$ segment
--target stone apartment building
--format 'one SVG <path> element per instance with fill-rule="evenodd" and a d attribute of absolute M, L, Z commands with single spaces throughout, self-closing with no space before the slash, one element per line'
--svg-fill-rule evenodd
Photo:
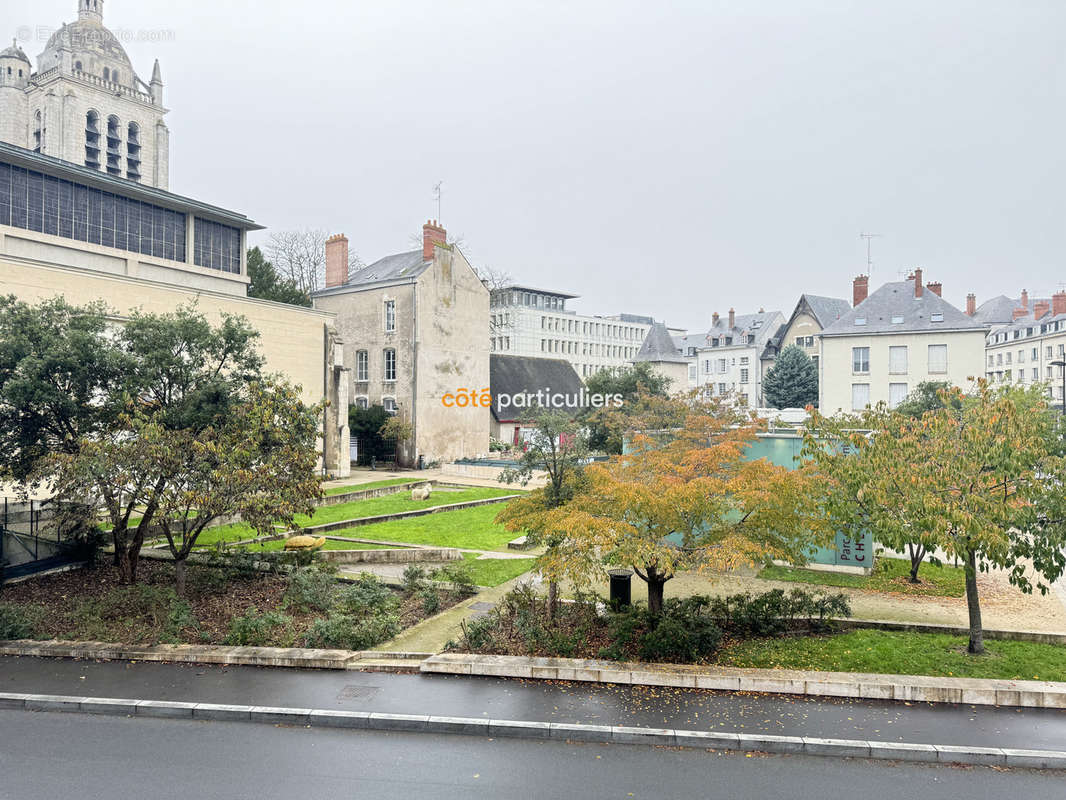
<path fill-rule="evenodd" d="M 445 229 L 434 221 L 424 224 L 422 249 L 390 255 L 348 275 L 348 239 L 343 235 L 332 236 L 326 243 L 326 287 L 314 294 L 314 308 L 334 313 L 339 334 L 346 343 L 345 358 L 350 377 L 350 403 L 363 407 L 379 404 L 413 424 L 414 438 L 401 446 L 400 457 L 411 465 L 487 454 L 491 412 L 487 405 L 456 402 L 457 392 L 480 394 L 489 388 L 489 292 L 457 246 L 447 244 Z"/>
<path fill-rule="evenodd" d="M 1015 299 L 1010 321 L 1003 324 L 994 324 L 986 337 L 984 375 L 995 384 L 1011 384 L 1024 386 L 1037 384 L 1046 386 L 1048 397 L 1055 405 L 1061 405 L 1063 400 L 1063 367 L 1061 363 L 1066 361 L 1066 292 L 1057 292 L 1049 299 L 1030 300 L 1028 292 L 1023 291 L 1020 298 Z"/>
<path fill-rule="evenodd" d="M 943 300 L 941 283 L 922 284 L 922 270 L 918 269 L 904 281 L 887 283 L 867 297 L 868 276 L 857 276 L 853 285 L 854 307 L 820 332 L 821 348 L 819 366 L 819 408 L 823 413 L 850 412 L 883 402 L 893 408 L 923 381 L 944 381 L 967 390 L 975 377 L 984 374 L 984 346 L 988 327 Z"/>
<path fill-rule="evenodd" d="M 191 303 L 215 323 L 225 314 L 243 316 L 260 334 L 259 346 L 268 368 L 302 387 L 305 402 L 329 401 L 322 418 L 321 461 L 326 472 L 340 477 L 349 473 L 347 417 L 336 410 L 347 407 L 347 379 L 343 372 L 343 346 L 335 333 L 332 313 L 247 298 L 246 234 L 261 227 L 242 214 L 166 191 L 165 147 L 154 156 L 147 141 L 142 145 L 139 177 L 131 167 L 131 150 L 115 145 L 121 168 L 89 162 L 85 102 L 104 118 L 117 114 L 125 127 L 135 117 L 143 134 L 162 124 L 161 82 L 153 81 L 153 95 L 141 93 L 127 57 L 113 35 L 102 26 L 102 0 L 81 0 L 78 22 L 59 29 L 41 55 L 37 73 L 16 46 L 0 53 L 0 291 L 30 303 L 61 295 L 75 306 L 103 300 L 120 319 L 135 309 L 162 314 Z M 31 128 L 27 141 L 22 109 L 27 103 L 31 120 L 41 110 L 40 136 Z"/>
<path fill-rule="evenodd" d="M 731 308 L 725 318 L 715 312 L 712 316 L 712 324 L 706 334 L 675 338 L 675 342 L 688 362 L 690 386 L 703 387 L 713 396 L 733 398 L 740 407 L 754 410 L 763 406 L 762 382 L 765 368 L 773 362 L 764 358 L 773 338 L 785 321 L 780 311 L 767 312 L 761 309 L 757 313 L 738 315 Z"/>
<path fill-rule="evenodd" d="M 163 84 L 159 62 L 155 62 L 150 81 L 146 83 L 136 73 L 122 44 L 103 24 L 103 0 L 78 0 L 78 19 L 55 30 L 37 59 L 37 70 L 16 43 L 0 52 L 0 141 L 104 173 L 166 190 L 169 180 L 169 131 L 164 121 Z"/>

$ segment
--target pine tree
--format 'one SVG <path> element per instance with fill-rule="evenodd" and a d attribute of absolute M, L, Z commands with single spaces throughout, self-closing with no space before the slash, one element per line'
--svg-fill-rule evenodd
<path fill-rule="evenodd" d="M 789 408 L 805 408 L 809 405 L 817 405 L 818 395 L 818 379 L 817 370 L 811 358 L 799 346 L 791 345 L 782 350 L 773 366 L 764 377 L 763 386 L 765 400 L 769 407 L 778 409 Z"/>

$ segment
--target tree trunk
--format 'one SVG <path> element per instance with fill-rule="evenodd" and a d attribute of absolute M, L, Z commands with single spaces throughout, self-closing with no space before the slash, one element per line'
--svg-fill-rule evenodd
<path fill-rule="evenodd" d="M 187 556 L 177 556 L 174 563 L 175 569 L 175 574 L 176 592 L 179 597 L 184 597 L 186 588 L 186 574 Z"/>
<path fill-rule="evenodd" d="M 926 553 L 925 548 L 921 545 L 908 544 L 908 549 L 911 563 L 910 578 L 910 582 L 914 584 L 920 583 L 918 576 L 919 569 Z"/>
<path fill-rule="evenodd" d="M 555 581 L 550 581 L 548 587 L 548 593 L 549 619 L 554 620 L 556 619 L 558 607 L 558 596 L 559 584 Z"/>
<path fill-rule="evenodd" d="M 648 608 L 650 613 L 653 617 L 657 617 L 662 614 L 664 595 L 664 590 L 665 584 L 668 578 L 660 573 L 655 567 L 648 567 L 646 570 L 646 577 L 648 597 Z"/>
<path fill-rule="evenodd" d="M 983 641 L 983 632 L 977 582 L 976 553 L 971 550 L 966 554 L 965 577 L 966 593 L 969 618 L 969 637 L 968 652 L 976 655 L 985 653 Z"/>

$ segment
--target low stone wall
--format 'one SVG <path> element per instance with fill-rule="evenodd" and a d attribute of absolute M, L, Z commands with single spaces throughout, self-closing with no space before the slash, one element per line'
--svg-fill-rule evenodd
<path fill-rule="evenodd" d="M 392 564 L 457 561 L 462 559 L 461 551 L 453 548 L 422 548 L 415 547 L 403 549 L 343 550 L 321 550 L 316 553 L 317 559 L 340 564 L 356 563 L 379 564 Z"/>
<path fill-rule="evenodd" d="M 940 624 L 847 618 L 835 620 L 843 629 L 870 629 L 911 632 L 927 634 L 938 633 L 956 636 L 969 636 L 969 628 L 965 626 L 955 626 Z M 1020 641 L 1066 646 L 1066 633 L 1018 630 L 1001 630 L 984 628 L 982 633 L 985 640 L 997 640 Z"/>
<path fill-rule="evenodd" d="M 408 491 L 416 487 L 429 483 L 436 486 L 438 481 L 426 480 L 414 480 L 406 483 L 361 490 L 357 489 L 355 485 L 351 492 L 329 495 L 325 495 L 317 505 L 320 507 L 337 505 L 366 499 L 375 498 Z"/>
<path fill-rule="evenodd" d="M 457 503 L 416 510 L 341 521 L 302 528 L 300 534 L 305 535 L 320 536 L 331 531 L 340 530 L 396 520 L 424 516 L 432 514 L 506 502 L 520 496 L 516 494 Z"/>

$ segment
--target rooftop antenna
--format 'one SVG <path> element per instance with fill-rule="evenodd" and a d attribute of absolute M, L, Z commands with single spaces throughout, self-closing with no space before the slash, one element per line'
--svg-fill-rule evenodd
<path fill-rule="evenodd" d="M 437 206 L 437 214 L 436 218 L 439 222 L 441 219 L 441 205 L 442 187 L 443 181 L 439 181 L 434 187 L 434 195 Z"/>
<path fill-rule="evenodd" d="M 872 239 L 882 237 L 881 234 L 862 232 L 859 237 L 866 240 L 867 254 L 867 276 L 872 275 Z"/>

